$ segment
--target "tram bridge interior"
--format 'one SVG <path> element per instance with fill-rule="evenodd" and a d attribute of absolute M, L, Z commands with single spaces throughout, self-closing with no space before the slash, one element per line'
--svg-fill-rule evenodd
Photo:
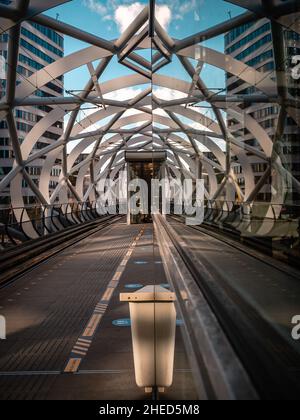
<path fill-rule="evenodd" d="M 300 66 L 300 1 L 260 0 L 164 1 L 118 2 L 65 0 L 0 0 L 0 170 L 0 399 L 141 400 L 215 400 L 300 399 L 300 276 L 299 266 L 300 192 L 299 100 Z M 181 184 L 191 180 L 191 213 L 169 193 L 170 208 L 166 215 L 162 204 L 167 186 Z M 117 38 L 112 38 L 112 25 L 102 37 L 104 24 L 115 16 L 123 19 Z M 156 212 L 151 205 L 153 180 L 161 184 Z M 99 11 L 100 30 L 79 11 Z M 149 187 L 144 197 L 139 183 L 128 188 L 138 177 Z M 99 9 L 120 6 L 105 17 Z M 34 53 L 45 63 L 33 65 Z M 197 195 L 199 184 L 203 195 Z"/>

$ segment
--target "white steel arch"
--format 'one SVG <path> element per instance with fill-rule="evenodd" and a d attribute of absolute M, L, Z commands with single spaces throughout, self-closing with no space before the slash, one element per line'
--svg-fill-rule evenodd
<path fill-rule="evenodd" d="M 0 102 L 0 120 L 6 118 L 15 156 L 13 169 L 0 181 L 0 191 L 10 185 L 11 202 L 14 207 L 24 208 L 22 193 L 22 179 L 27 180 L 38 202 L 45 206 L 59 201 L 67 203 L 70 197 L 76 202 L 97 199 L 97 180 L 104 176 L 115 176 L 124 165 L 118 154 L 130 146 L 130 150 L 155 150 L 154 143 L 159 143 L 159 149 L 165 148 L 170 157 L 169 165 L 176 171 L 181 158 L 189 165 L 191 175 L 195 176 L 195 158 L 199 159 L 208 174 L 207 198 L 216 199 L 223 195 L 227 184 L 232 188 L 238 201 L 254 201 L 259 190 L 254 176 L 251 157 L 255 156 L 270 167 L 274 161 L 281 174 L 283 185 L 273 198 L 275 202 L 283 202 L 286 171 L 274 149 L 274 144 L 267 131 L 253 118 L 243 111 L 241 104 L 250 98 L 226 98 L 209 91 L 201 78 L 201 67 L 198 75 L 190 60 L 206 63 L 238 78 L 256 89 L 256 101 L 275 103 L 300 125 L 299 112 L 295 98 L 289 92 L 283 100 L 275 78 L 260 72 L 229 56 L 204 46 L 203 41 L 222 34 L 244 22 L 250 22 L 257 18 L 254 11 L 183 40 L 177 40 L 170 37 L 155 19 L 155 39 L 141 35 L 140 29 L 150 20 L 147 6 L 117 41 L 105 40 L 61 22 L 57 22 L 41 13 L 67 1 L 49 0 L 44 2 L 21 0 L 18 9 L 1 6 L 1 27 L 9 31 L 9 46 L 8 67 L 11 73 L 8 83 L 6 95 Z M 16 78 L 20 22 L 30 19 L 41 23 L 91 45 L 57 61 L 40 70 L 16 86 Z M 87 66 L 90 76 L 84 92 L 78 96 L 47 98 L 36 98 L 33 93 L 48 83 L 82 66 Z M 13 111 L 19 105 L 25 106 L 46 105 L 54 107 L 27 135 L 21 146 L 18 141 Z M 43 134 L 56 122 L 69 114 L 63 137 L 41 150 L 36 151 L 36 146 Z M 227 116 L 239 123 L 252 134 L 259 144 L 256 148 L 248 145 L 227 127 Z M 107 71 L 112 58 L 118 56 L 119 64 L 128 67 L 133 74 L 102 82 L 102 75 Z M 189 77 L 189 82 L 168 76 L 160 70 L 167 66 L 176 55 Z M 43 159 L 44 163 L 38 186 L 30 182 L 25 168 L 37 160 Z M 50 195 L 49 188 L 52 168 L 59 160 L 63 168 L 56 188 Z M 155 96 L 155 90 L 161 88 L 181 93 L 176 100 L 163 100 Z M 136 95 L 128 100 L 113 100 L 111 95 L 129 87 Z M 243 192 L 238 182 L 234 170 L 234 163 L 240 163 L 245 181 Z M 212 117 L 186 105 L 203 103 L 211 107 Z M 287 21 L 289 15 L 281 5 L 280 16 L 274 11 L 273 21 Z M 151 48 L 155 53 L 151 63 L 137 53 Z M 95 112 L 82 116 L 85 104 L 92 104 L 99 107 Z M 36 234 L 28 223 L 26 233 L 33 238 Z M 201 150 L 203 145 L 212 153 L 209 157 Z M 73 141 L 78 143 L 69 153 L 68 147 Z M 90 178 L 90 185 L 86 192 L 84 180 Z M 291 181 L 299 187 L 299 182 L 290 175 Z M 182 166 L 178 169 L 182 175 L 187 175 Z M 15 210 L 17 221 L 21 216 L 20 211 Z M 74 176 L 78 177 L 73 185 L 70 179 Z M 83 157 L 83 152 L 89 148 L 89 152 Z M 227 149 L 221 147 L 222 140 Z M 25 219 L 30 219 L 25 211 Z M 100 63 L 94 68 L 94 62 Z M 108 168 L 101 170 L 108 163 Z"/>

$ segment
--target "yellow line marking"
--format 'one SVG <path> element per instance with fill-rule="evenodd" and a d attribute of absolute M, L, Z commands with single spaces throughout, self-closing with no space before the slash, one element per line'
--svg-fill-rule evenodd
<path fill-rule="evenodd" d="M 104 294 L 101 300 L 104 301 L 110 301 L 111 298 L 114 292 L 114 289 L 112 288 L 108 288 Z"/>
<path fill-rule="evenodd" d="M 78 370 L 78 368 L 82 360 L 81 358 L 76 358 L 78 359 L 73 358 L 71 359 L 70 359 L 64 371 L 66 373 L 70 373 L 77 372 Z"/>
<path fill-rule="evenodd" d="M 75 350 L 82 351 L 84 352 L 88 349 L 89 345 L 86 349 L 86 347 L 82 347 L 78 345 L 76 345 L 72 348 Z"/>
<path fill-rule="evenodd" d="M 116 288 L 118 286 L 119 282 L 120 281 L 114 280 L 113 280 L 109 283 L 108 288 Z"/>
<path fill-rule="evenodd" d="M 95 331 L 101 320 L 103 315 L 98 314 L 94 314 L 90 322 L 83 335 L 85 337 L 91 337 L 93 336 Z"/>
<path fill-rule="evenodd" d="M 114 274 L 117 276 L 121 276 L 123 273 L 125 269 L 124 268 L 124 267 L 119 266 L 117 272 Z"/>
<path fill-rule="evenodd" d="M 85 356 L 88 349 L 85 349 L 81 347 L 75 346 L 74 345 L 72 352 L 72 353 L 81 354 L 84 356 Z"/>
<path fill-rule="evenodd" d="M 88 354 L 86 353 L 88 352 L 84 351 L 85 352 L 77 350 L 72 350 L 73 355 L 74 354 L 77 354 L 82 356 L 86 356 Z"/>
<path fill-rule="evenodd" d="M 86 340 L 78 339 L 77 342 L 77 344 L 85 346 L 90 346 L 91 344 L 91 340 Z"/>
<path fill-rule="evenodd" d="M 89 344 L 91 344 L 91 340 L 88 340 L 80 338 L 79 337 L 78 342 L 83 342 Z"/>
<path fill-rule="evenodd" d="M 119 271 L 118 271 L 113 278 L 112 281 L 118 281 L 121 277 L 121 276 L 123 273 Z"/>
<path fill-rule="evenodd" d="M 110 301 L 111 298 L 116 288 L 128 262 L 133 253 L 138 241 L 144 233 L 144 230 L 141 230 L 139 234 L 135 240 L 130 247 L 126 255 L 110 283 L 101 300 L 102 301 Z M 89 322 L 82 336 L 85 337 L 93 337 L 94 334 L 103 316 L 108 308 L 109 304 L 98 303 L 95 308 L 94 313 Z M 90 346 L 92 343 L 92 339 L 88 340 L 84 338 L 79 338 L 77 341 L 75 346 L 73 347 L 72 354 L 76 354 L 86 356 Z M 64 371 L 66 373 L 73 373 L 77 372 L 82 361 L 82 358 L 70 358 L 68 363 Z M 62 264 L 57 265 L 61 266 Z"/>
<path fill-rule="evenodd" d="M 80 350 L 85 350 L 90 347 L 91 343 L 82 343 L 77 341 L 77 342 L 74 347 L 75 349 L 75 346 L 79 348 L 80 346 Z"/>
<path fill-rule="evenodd" d="M 90 320 L 89 325 L 88 323 L 88 328 L 92 328 L 97 321 L 99 317 L 98 315 L 93 315 Z"/>
<path fill-rule="evenodd" d="M 105 313 L 106 309 L 107 308 L 103 308 L 97 307 L 95 310 L 95 311 L 102 312 L 104 311 Z"/>

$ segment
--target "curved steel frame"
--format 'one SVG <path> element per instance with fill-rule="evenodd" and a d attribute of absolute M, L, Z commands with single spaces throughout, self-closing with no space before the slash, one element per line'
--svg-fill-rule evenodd
<path fill-rule="evenodd" d="M 70 194 L 79 206 L 87 206 L 81 202 L 95 201 L 97 197 L 97 184 L 101 178 L 115 177 L 125 164 L 124 150 L 152 150 L 157 147 L 168 151 L 168 166 L 179 176 L 197 177 L 197 168 L 198 163 L 209 174 L 209 186 L 205 197 L 215 203 L 226 187 L 229 197 L 236 194 L 240 202 L 252 202 L 264 183 L 264 179 L 256 185 L 251 163 L 251 155 L 267 163 L 270 169 L 274 162 L 283 182 L 288 177 L 300 190 L 299 182 L 287 173 L 274 149 L 272 140 L 260 124 L 242 110 L 241 101 L 251 101 L 276 103 L 300 126 L 296 99 L 286 92 L 282 95 L 283 87 L 277 85 L 272 77 L 260 72 L 233 58 L 203 46 L 203 41 L 222 34 L 242 24 L 265 16 L 265 9 L 257 5 L 249 12 L 186 39 L 180 41 L 171 38 L 156 20 L 149 22 L 155 37 L 150 37 L 146 29 L 141 31 L 147 21 L 153 19 L 147 6 L 122 35 L 116 41 L 108 41 L 46 16 L 42 12 L 67 1 L 51 0 L 43 1 L 42 7 L 37 0 L 18 0 L 15 9 L 0 5 L 0 26 L 9 32 L 7 95 L 0 102 L 0 120 L 6 118 L 15 157 L 14 169 L 0 181 L 0 191 L 10 185 L 12 207 L 17 221 L 22 223 L 24 234 L 33 238 L 40 235 L 25 208 L 22 195 L 22 179 L 26 180 L 46 214 L 47 208 L 57 202 L 67 203 Z M 92 45 L 50 64 L 16 86 L 16 74 L 21 22 L 25 20 L 33 20 Z M 227 98 L 210 91 L 200 77 L 203 62 L 236 76 L 258 90 L 260 94 Z M 54 79 L 82 66 L 88 66 L 90 77 L 81 95 L 72 97 L 37 98 L 30 95 Z M 55 106 L 52 111 L 36 124 L 26 137 L 21 146 L 18 141 L 13 109 L 19 106 L 48 105 Z M 45 131 L 68 113 L 69 119 L 62 137 L 44 149 L 36 151 L 35 146 Z M 258 141 L 260 148 L 250 147 L 229 131 L 222 109 L 237 122 L 242 124 Z M 130 68 L 134 74 L 101 83 L 101 78 L 114 56 L 118 57 L 120 64 Z M 159 74 L 159 70 L 172 61 L 176 55 L 190 78 L 190 83 Z M 287 1 L 285 6 L 275 5 L 270 16 L 273 25 L 280 23 L 286 26 L 293 1 Z M 128 87 L 141 89 L 141 93 L 129 101 L 118 101 L 107 98 L 107 94 Z M 38 187 L 30 179 L 26 167 L 41 157 L 45 159 Z M 62 171 L 57 188 L 50 197 L 49 186 L 52 169 L 57 159 L 62 160 Z M 182 98 L 171 101 L 161 100 L 155 96 L 155 88 L 176 89 Z M 241 165 L 245 179 L 245 192 L 241 191 L 231 164 L 233 155 Z M 185 105 L 204 101 L 209 104 L 215 117 L 211 118 Z M 77 122 L 82 106 L 87 103 L 98 105 L 100 109 Z M 151 64 L 135 52 L 151 48 L 156 51 Z M 60 218 L 64 212 L 58 211 L 56 223 L 63 225 L 78 219 L 71 210 L 71 217 Z M 199 147 L 199 143 L 207 147 L 214 156 L 213 161 L 206 157 Z M 273 198 L 273 203 L 283 203 L 283 188 Z M 69 155 L 67 149 L 68 142 L 79 140 L 77 145 Z M 92 152 L 78 163 L 78 159 L 90 145 Z M 226 152 L 215 142 L 214 138 L 222 140 L 226 143 Z M 103 125 L 95 131 L 85 132 L 102 121 Z M 204 130 L 197 130 L 191 126 L 196 122 L 203 126 Z M 89 219 L 89 212 L 80 211 L 84 221 Z M 77 174 L 75 187 L 71 184 L 70 177 Z M 196 69 L 191 65 L 190 58 L 198 60 Z M 219 185 L 216 176 L 223 173 L 223 180 Z M 91 181 L 89 186 L 84 185 L 87 175 Z M 274 44 L 275 56 L 281 53 Z M 127 115 L 127 110 L 134 110 L 134 115 Z M 92 64 L 98 60 L 98 67 Z M 237 5 L 244 2 L 236 0 Z M 104 137 L 111 133 L 110 139 Z"/>

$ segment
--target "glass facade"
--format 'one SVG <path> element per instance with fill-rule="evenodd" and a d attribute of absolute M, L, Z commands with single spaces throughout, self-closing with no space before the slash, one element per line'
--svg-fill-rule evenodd
<path fill-rule="evenodd" d="M 51 29 L 41 25 L 34 22 L 31 23 L 31 26 L 36 29 L 47 38 L 54 42 L 56 44 L 62 49 L 64 48 L 64 38 L 59 34 Z"/>
<path fill-rule="evenodd" d="M 257 41 L 249 47 L 245 49 L 235 57 L 238 60 L 243 60 L 249 55 L 256 51 L 260 48 L 271 42 L 272 38 L 271 39 L 271 34 L 269 34 L 265 36 Z M 255 35 L 252 39 L 256 38 L 256 36 Z"/>
<path fill-rule="evenodd" d="M 272 34 L 270 22 L 261 21 L 263 24 L 257 29 L 249 27 L 243 27 L 236 29 L 226 36 L 226 40 L 230 39 L 232 45 L 226 48 L 226 52 L 231 55 L 236 59 L 244 62 L 251 67 L 255 68 L 266 75 L 265 77 L 271 77 L 276 81 L 276 75 L 274 71 L 276 68 L 275 62 L 276 58 L 272 43 Z M 299 167 L 300 157 L 298 148 L 292 143 L 299 140 L 299 129 L 295 120 L 289 117 L 285 119 L 285 129 L 277 149 L 284 162 L 285 167 L 292 171 L 295 179 L 300 179 Z M 269 106 L 266 104 L 252 104 L 249 108 L 245 107 L 244 112 L 252 116 L 268 134 L 273 141 L 276 137 L 276 128 L 280 110 L 278 106 Z M 299 53 L 299 48 L 292 47 L 291 43 L 297 43 L 300 35 L 292 31 L 288 31 L 284 30 L 283 34 L 285 41 L 285 64 L 286 70 L 291 63 L 291 58 Z M 227 92 L 238 94 L 250 94 L 259 93 L 259 89 L 252 87 L 245 88 L 245 82 L 239 80 L 235 80 L 231 75 L 227 75 Z M 272 187 L 272 179 L 270 176 L 269 181 L 269 186 L 266 185 L 258 194 L 257 199 L 263 201 L 269 201 L 271 196 L 270 191 Z M 300 194 L 290 186 L 288 189 L 286 198 L 290 203 L 300 201 Z M 256 174 L 259 172 L 260 176 L 256 176 L 256 184 L 261 176 L 266 170 L 265 165 L 259 164 L 254 164 L 253 169 Z M 250 145 L 258 145 L 257 139 L 254 139 L 248 131 L 244 130 L 245 142 Z M 290 137 L 291 145 L 287 146 L 288 138 L 290 132 L 294 132 L 294 137 Z M 286 83 L 294 86 L 295 83 L 286 77 Z M 235 124 L 232 120 L 228 122 L 234 131 Z M 239 53 L 239 45 L 244 47 L 243 51 Z M 248 61 L 247 57 L 251 54 L 252 58 Z M 261 37 L 264 32 L 269 32 L 262 37 Z M 226 41 L 226 45 L 231 45 Z M 293 149 L 293 153 L 288 152 Z M 246 31 L 247 35 L 243 36 Z"/>
<path fill-rule="evenodd" d="M 287 399 L 300 396 L 300 314 L 294 323 L 293 316 L 300 310 L 300 49 L 299 1 L 222 0 L 88 1 L 58 2 L 52 11 L 45 10 L 50 2 L 36 2 L 35 17 L 24 15 L 20 29 L 1 34 L 0 181 L 0 253 L 25 242 L 24 252 L 41 244 L 49 253 L 61 251 L 40 265 L 22 277 L 20 294 L 12 287 L 13 300 L 8 302 L 9 288 L 2 306 L 16 321 L 4 351 L 0 350 L 0 397 L 46 398 L 100 399 L 180 401 L 199 400 Z M 295 323 L 299 323 L 296 340 L 291 333 Z M 19 51 L 10 47 L 13 40 L 19 43 Z M 38 276 L 38 282 L 32 282 L 32 272 Z M 202 416 L 199 404 L 196 416 Z"/>
<path fill-rule="evenodd" d="M 39 24 L 31 23 L 22 24 L 21 31 L 20 45 L 17 68 L 17 86 L 32 75 L 37 71 L 41 71 L 44 67 L 63 57 L 64 53 L 64 41 L 62 36 L 56 32 Z M 35 106 L 26 109 L 22 108 L 15 110 L 16 128 L 18 132 L 20 143 L 40 120 L 54 109 L 51 107 L 41 107 Z M 0 122 L 0 144 L 1 152 L 0 156 L 2 169 L 1 176 L 3 178 L 12 166 L 14 155 L 8 135 L 8 126 L 5 120 Z M 64 80 L 62 75 L 56 80 L 50 82 L 43 88 L 35 91 L 34 96 L 43 98 L 62 95 L 64 91 Z M 9 34 L 3 32 L 0 36 L 0 55 L 4 61 L 1 82 L 0 96 L 4 98 L 6 89 L 6 77 L 5 73 L 9 70 L 7 66 Z M 41 140 L 36 147 L 38 150 L 49 145 L 49 143 L 57 140 L 61 136 L 63 129 L 63 121 L 58 121 L 44 133 Z M 7 205 L 10 201 L 9 190 L 0 193 L 0 205 Z M 23 192 L 26 202 L 31 202 L 35 201 L 33 192 L 25 186 Z M 33 171 L 29 165 L 28 170 L 35 180 L 40 176 L 41 169 Z M 43 161 L 39 162 L 42 166 Z"/>
<path fill-rule="evenodd" d="M 50 64 L 54 62 L 55 60 L 55 59 L 46 54 L 42 51 L 23 39 L 20 40 L 20 45 L 32 53 L 36 56 L 40 58 Z"/>
<path fill-rule="evenodd" d="M 34 34 L 26 28 L 22 27 L 21 30 L 21 34 L 43 47 L 52 52 L 56 55 L 62 57 L 63 57 L 63 51 L 60 49 L 55 47 L 51 44 L 47 42 L 43 39 Z M 35 49 L 33 52 L 35 53 Z"/>
<path fill-rule="evenodd" d="M 243 38 L 236 43 L 234 43 L 231 47 L 227 48 L 228 54 L 232 53 L 243 46 L 247 44 L 253 40 L 271 29 L 271 25 L 270 23 L 266 23 L 256 30 Z M 233 36 L 231 36 L 231 39 L 233 39 Z"/>

